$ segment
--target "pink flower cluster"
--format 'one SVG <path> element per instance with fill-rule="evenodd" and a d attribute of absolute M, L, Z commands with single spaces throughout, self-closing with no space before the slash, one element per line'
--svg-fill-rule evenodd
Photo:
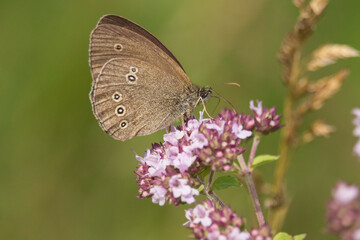
<path fill-rule="evenodd" d="M 358 158 L 360 162 L 360 108 L 354 108 L 352 112 L 355 116 L 354 120 L 353 121 L 354 126 L 355 124 L 355 128 L 353 132 L 354 136 L 358 137 L 358 140 L 354 148 L 354 153 Z"/>
<path fill-rule="evenodd" d="M 280 116 L 275 114 L 274 109 L 262 108 L 262 103 L 258 101 L 258 106 L 254 108 L 253 103 L 249 104 L 255 116 L 243 114 L 238 114 L 228 109 L 223 110 L 214 120 L 203 118 L 203 112 L 200 112 L 200 116 L 199 120 L 193 118 L 187 120 L 183 126 L 171 127 L 171 131 L 165 134 L 163 138 L 164 144 L 154 144 L 151 149 L 147 150 L 144 157 L 136 156 L 140 163 L 136 171 L 139 188 L 139 198 L 145 198 L 152 197 L 153 202 L 163 206 L 165 202 L 173 203 L 177 205 L 181 202 L 190 204 L 196 201 L 194 196 L 200 195 L 197 189 L 201 184 L 194 176 L 207 169 L 214 171 L 218 170 L 222 171 L 239 170 L 233 163 L 237 156 L 245 152 L 244 144 L 244 140 L 252 137 L 254 130 L 266 134 L 279 128 L 279 120 Z"/>
<path fill-rule="evenodd" d="M 184 130 L 181 126 L 177 128 L 172 127 L 172 131 L 164 135 L 164 144 L 154 144 L 146 153 L 144 157 L 136 156 L 140 163 L 136 173 L 140 189 L 138 197 L 143 198 L 152 196 L 153 202 L 162 205 L 167 201 L 176 205 L 183 201 L 190 204 L 195 201 L 194 197 L 200 193 L 194 188 L 200 184 L 190 178 L 202 168 L 209 167 L 214 170 L 217 169 L 228 171 L 233 167 L 233 160 L 239 154 L 244 152 L 245 148 L 239 146 L 241 140 L 251 136 L 252 132 L 243 128 L 240 122 L 240 116 L 229 110 L 224 110 L 220 115 L 213 120 L 203 118 L 203 112 L 200 113 L 200 119 L 191 119 L 186 122 Z"/>
<path fill-rule="evenodd" d="M 221 209 L 217 209 L 214 203 L 208 200 L 202 203 L 195 206 L 195 208 L 191 209 L 185 211 L 185 215 L 188 220 L 188 222 L 184 224 L 190 229 L 191 229 L 195 238 L 203 240 L 249 240 L 251 236 L 249 232 L 240 230 L 243 228 L 244 222 L 242 218 L 237 216 L 235 212 L 229 207 L 224 207 Z"/>
<path fill-rule="evenodd" d="M 261 133 L 264 135 L 266 135 L 277 130 L 281 128 L 280 121 L 281 115 L 277 115 L 276 112 L 276 107 L 273 107 L 269 109 L 267 107 L 263 107 L 261 101 L 257 101 L 257 106 L 254 105 L 254 101 L 250 101 L 250 109 L 253 110 L 256 129 L 256 131 Z"/>
<path fill-rule="evenodd" d="M 257 229 L 252 229 L 251 233 L 250 231 L 251 236 L 249 240 L 272 240 L 273 238 L 271 236 L 271 230 L 269 225 L 268 224 L 264 224 Z"/>
<path fill-rule="evenodd" d="M 184 225 L 188 228 L 191 229 L 195 238 L 203 240 L 272 240 L 270 227 L 266 224 L 256 229 L 252 229 L 250 233 L 244 230 L 244 221 L 242 217 L 238 217 L 234 211 L 229 206 L 224 206 L 219 209 L 211 200 L 207 200 L 195 206 L 195 208 L 186 210 L 185 215 L 188 220 Z"/>
<path fill-rule="evenodd" d="M 360 214 L 359 191 L 359 187 L 354 185 L 350 185 L 344 182 L 340 181 L 334 188 L 332 194 L 332 199 L 328 202 L 327 207 L 327 232 L 340 236 L 342 240 L 360 240 Z"/>
<path fill-rule="evenodd" d="M 195 202 L 194 196 L 199 195 L 199 191 L 191 187 L 197 185 L 190 176 L 188 169 L 194 160 L 192 157 L 184 158 L 180 156 L 176 159 L 169 160 L 168 153 L 170 157 L 169 149 L 165 149 L 163 145 L 154 144 L 151 150 L 148 150 L 144 158 L 137 156 L 137 158 L 140 162 L 139 166 L 136 172 L 139 185 L 139 198 L 146 198 L 152 196 L 152 202 L 160 205 L 160 206 L 164 205 L 166 201 L 178 205 L 181 201 L 190 204 Z M 184 167 L 188 164 L 188 167 Z"/>

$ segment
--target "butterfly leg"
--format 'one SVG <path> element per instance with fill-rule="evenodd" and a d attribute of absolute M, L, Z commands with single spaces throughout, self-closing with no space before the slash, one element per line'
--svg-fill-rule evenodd
<path fill-rule="evenodd" d="M 198 103 L 201 99 L 201 101 L 203 105 L 203 110 L 208 116 L 212 121 L 214 119 L 208 112 L 206 108 L 205 102 L 204 101 L 202 97 L 199 97 Z"/>
<path fill-rule="evenodd" d="M 184 134 L 184 136 L 186 136 L 187 137 L 185 125 L 185 114 L 183 114 L 182 119 L 182 130 Z"/>
<path fill-rule="evenodd" d="M 182 119 L 182 128 L 185 133 L 185 119 L 184 121 L 185 117 L 185 114 L 183 114 Z"/>

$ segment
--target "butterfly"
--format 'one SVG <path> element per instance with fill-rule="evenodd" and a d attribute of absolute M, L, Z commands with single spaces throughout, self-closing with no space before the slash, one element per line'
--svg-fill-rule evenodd
<path fill-rule="evenodd" d="M 122 17 L 114 15 L 104 15 L 90 35 L 89 62 L 93 81 L 91 91 L 89 95 L 93 112 L 103 130 L 114 138 L 123 141 L 137 136 L 148 135 L 180 119 L 185 119 L 189 117 L 200 101 L 205 102 L 209 99 L 213 89 L 206 87 L 202 88 L 192 84 L 178 60 L 156 37 L 140 26 Z"/>

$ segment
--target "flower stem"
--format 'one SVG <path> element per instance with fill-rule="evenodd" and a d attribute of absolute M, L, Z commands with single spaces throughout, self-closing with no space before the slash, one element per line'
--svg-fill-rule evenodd
<path fill-rule="evenodd" d="M 243 172 L 244 175 L 245 173 L 248 169 L 243 156 L 242 154 L 237 157 L 237 158 L 241 168 Z"/>
<path fill-rule="evenodd" d="M 221 207 L 224 207 L 225 205 L 221 199 L 219 198 L 215 192 L 211 191 L 210 194 L 211 196 L 217 200 Z"/>
<path fill-rule="evenodd" d="M 237 158 L 241 167 L 242 168 L 245 179 L 255 210 L 256 216 L 260 227 L 261 226 L 265 224 L 265 220 L 262 212 L 260 203 L 256 190 L 254 182 L 251 175 L 252 173 L 251 169 L 247 167 L 247 166 L 243 157 L 243 155 L 239 155 L 238 158 Z"/>
<path fill-rule="evenodd" d="M 248 165 L 248 169 L 250 169 L 252 165 L 256 152 L 258 146 L 260 142 L 260 138 L 259 136 L 255 136 L 253 140 L 253 144 L 252 146 L 250 155 Z"/>
<path fill-rule="evenodd" d="M 225 206 L 224 202 L 218 197 L 216 193 L 211 190 L 210 190 L 214 173 L 212 170 L 209 179 L 209 185 L 207 184 L 202 180 L 198 177 L 197 178 L 199 182 L 203 185 L 204 185 L 204 189 L 203 191 L 209 200 L 213 201 L 214 203 L 215 199 L 219 204 L 221 207 Z"/>
<path fill-rule="evenodd" d="M 212 185 L 214 173 L 216 173 L 214 171 L 210 171 L 209 179 L 208 182 L 207 186 L 206 191 L 209 192 Z"/>

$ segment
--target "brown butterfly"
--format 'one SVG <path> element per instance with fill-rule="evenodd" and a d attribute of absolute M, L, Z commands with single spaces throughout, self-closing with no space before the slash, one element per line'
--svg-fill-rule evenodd
<path fill-rule="evenodd" d="M 96 27 L 92 32 L 90 37 L 89 60 L 93 81 L 90 96 L 93 112 L 103 130 L 114 138 L 124 141 L 135 136 L 148 135 L 181 118 L 186 119 L 192 112 L 200 100 L 207 101 L 212 92 L 211 88 L 201 88 L 192 84 L 179 62 L 169 50 L 153 35 L 138 25 L 124 18 L 114 15 L 106 15 L 100 19 Z"/>

